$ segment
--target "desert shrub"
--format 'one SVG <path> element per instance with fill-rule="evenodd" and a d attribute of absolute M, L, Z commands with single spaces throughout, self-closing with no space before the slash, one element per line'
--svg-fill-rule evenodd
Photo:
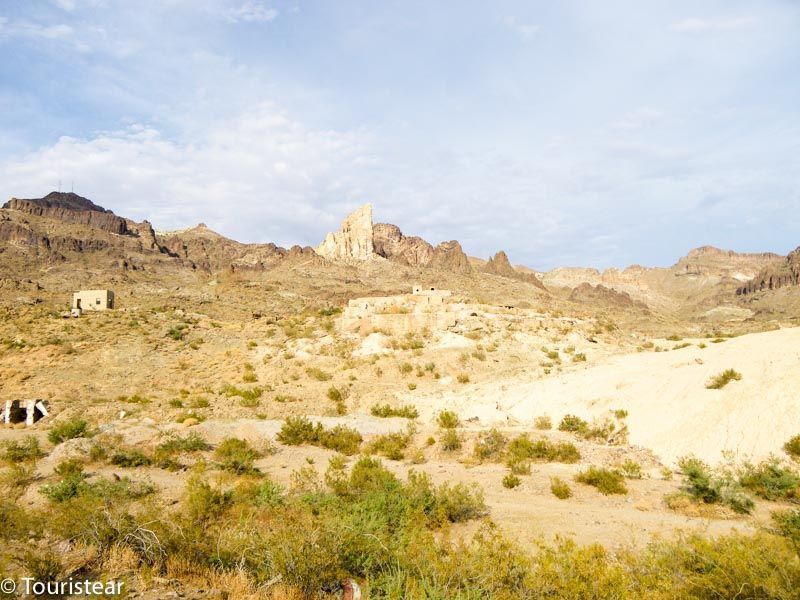
<path fill-rule="evenodd" d="M 190 433 L 187 437 L 183 438 L 177 437 L 173 437 L 163 442 L 156 447 L 153 456 L 153 462 L 162 468 L 177 468 L 179 466 L 175 459 L 176 456 L 182 453 L 196 452 L 209 450 L 210 446 L 202 437 L 195 433 Z"/>
<path fill-rule="evenodd" d="M 800 496 L 800 474 L 795 470 L 782 465 L 775 457 L 755 465 L 747 463 L 739 470 L 739 482 L 742 487 L 751 491 L 757 496 L 772 501 L 785 498 L 790 499 Z"/>
<path fill-rule="evenodd" d="M 88 423 L 80 418 L 76 417 L 52 427 L 48 433 L 48 440 L 52 443 L 57 445 L 67 440 L 82 437 L 88 437 Z"/>
<path fill-rule="evenodd" d="M 512 489 L 517 487 L 521 484 L 521 480 L 518 476 L 513 473 L 509 473 L 504 476 L 502 480 L 502 484 L 505 488 Z"/>
<path fill-rule="evenodd" d="M 576 363 L 579 362 L 586 362 L 587 358 L 585 353 L 575 353 L 572 358 L 572 362 Z"/>
<path fill-rule="evenodd" d="M 534 421 L 534 425 L 535 429 L 540 430 L 548 430 L 552 429 L 552 419 L 546 415 L 535 417 Z"/>
<path fill-rule="evenodd" d="M 463 372 L 458 374 L 456 378 L 457 382 L 461 384 L 465 384 L 470 382 L 470 378 L 468 373 Z"/>
<path fill-rule="evenodd" d="M 474 449 L 474 455 L 478 460 L 483 461 L 491 459 L 496 459 L 500 457 L 504 451 L 508 441 L 507 437 L 495 428 L 484 434 L 475 442 Z"/>
<path fill-rule="evenodd" d="M 418 418 L 419 414 L 416 408 L 411 405 L 405 405 L 398 407 L 393 407 L 388 404 L 380 405 L 375 404 L 371 408 L 371 413 L 373 416 L 386 418 L 393 417 L 401 417 L 411 419 Z"/>
<path fill-rule="evenodd" d="M 436 490 L 435 497 L 436 511 L 448 521 L 454 523 L 464 522 L 485 516 L 488 512 L 484 499 L 483 491 L 475 484 L 470 486 L 460 483 L 452 486 L 448 484 L 443 484 Z"/>
<path fill-rule="evenodd" d="M 534 441 L 526 434 L 522 434 L 509 442 L 507 453 L 507 460 L 509 464 L 530 460 L 545 462 L 551 462 L 574 463 L 580 460 L 580 453 L 573 443 L 565 442 L 552 442 L 543 438 Z"/>
<path fill-rule="evenodd" d="M 361 435 L 357 430 L 342 425 L 338 425 L 329 430 L 323 430 L 320 434 L 318 440 L 318 445 L 328 449 L 336 451 L 346 455 L 352 455 L 358 452 L 361 443 L 363 439 Z"/>
<path fill-rule="evenodd" d="M 308 376 L 313 379 L 321 382 L 328 381 L 332 379 L 332 375 L 329 373 L 319 368 L 315 367 L 308 367 L 305 372 Z"/>
<path fill-rule="evenodd" d="M 413 365 L 407 362 L 406 362 L 399 364 L 398 368 L 401 374 L 405 375 L 411 373 L 413 370 Z"/>
<path fill-rule="evenodd" d="M 777 511 L 772 514 L 772 519 L 780 535 L 788 538 L 800 554 L 800 509 L 787 510 Z"/>
<path fill-rule="evenodd" d="M 321 423 L 313 423 L 305 417 L 295 417 L 291 416 L 286 418 L 277 437 L 280 442 L 289 445 L 298 445 L 306 443 L 338 451 L 346 455 L 353 455 L 358 451 L 362 438 L 361 434 L 354 429 L 339 425 L 329 430 L 325 430 Z"/>
<path fill-rule="evenodd" d="M 140 450 L 135 448 L 121 448 L 114 452 L 109 461 L 112 465 L 123 467 L 137 467 L 148 466 L 152 463 L 152 459 Z"/>
<path fill-rule="evenodd" d="M 440 438 L 440 443 L 443 450 L 450 452 L 458 450 L 462 447 L 462 439 L 455 429 L 445 429 Z"/>
<path fill-rule="evenodd" d="M 437 416 L 437 423 L 441 429 L 453 429 L 458 427 L 460 423 L 458 415 L 452 411 L 447 410 L 440 412 Z"/>
<path fill-rule="evenodd" d="M 728 505 L 735 511 L 741 513 L 748 513 L 754 508 L 754 503 L 745 493 L 733 474 L 726 471 L 714 472 L 703 462 L 698 459 L 690 457 L 685 457 L 678 462 L 685 479 L 684 491 L 688 493 L 694 500 L 709 504 L 722 503 Z"/>
<path fill-rule="evenodd" d="M 334 386 L 330 386 L 327 392 L 328 399 L 334 402 L 339 403 L 344 401 L 344 397 L 342 392 Z"/>
<path fill-rule="evenodd" d="M 726 386 L 730 382 L 735 380 L 738 381 L 742 378 L 741 374 L 733 369 L 726 369 L 726 370 L 712 378 L 706 385 L 706 389 L 721 389 Z"/>
<path fill-rule="evenodd" d="M 257 386 L 250 388 L 240 388 L 226 383 L 219 392 L 226 397 L 232 397 L 236 396 L 240 398 L 243 405 L 247 404 L 251 406 L 257 405 L 259 400 L 263 394 L 264 388 Z"/>
<path fill-rule="evenodd" d="M 184 339 L 188 332 L 189 325 L 186 323 L 178 323 L 170 328 L 167 333 L 167 336 L 176 341 L 180 341 Z"/>
<path fill-rule="evenodd" d="M 369 453 L 379 454 L 391 460 L 402 460 L 405 456 L 405 451 L 409 444 L 411 439 L 409 435 L 400 433 L 394 433 L 377 436 L 366 446 Z"/>
<path fill-rule="evenodd" d="M 643 479 L 643 473 L 641 465 L 637 462 L 631 459 L 626 459 L 619 465 L 619 469 L 626 478 L 633 479 Z"/>
<path fill-rule="evenodd" d="M 259 472 L 254 465 L 254 461 L 262 455 L 256 450 L 245 440 L 237 438 L 226 438 L 219 444 L 214 453 L 214 457 L 219 463 L 221 469 L 237 474 L 256 473 Z"/>
<path fill-rule="evenodd" d="M 558 426 L 558 430 L 581 434 L 588 430 L 588 422 L 574 415 L 567 414 L 563 417 Z"/>
<path fill-rule="evenodd" d="M 563 480 L 557 477 L 552 477 L 551 480 L 550 490 L 553 495 L 560 499 L 567 499 L 572 496 L 572 491 L 568 484 Z"/>
<path fill-rule="evenodd" d="M 232 490 L 224 491 L 218 488 L 213 488 L 209 483 L 194 477 L 189 479 L 184 504 L 189 521 L 203 523 L 220 517 L 233 503 L 234 494 Z"/>
<path fill-rule="evenodd" d="M 576 481 L 595 487 L 601 493 L 605 495 L 618 494 L 627 494 L 628 490 L 624 482 L 624 476 L 620 471 L 591 466 L 589 468 L 581 472 L 575 477 Z"/>
<path fill-rule="evenodd" d="M 322 428 L 321 423 L 313 424 L 308 418 L 300 416 L 289 416 L 285 420 L 277 436 L 277 440 L 282 443 L 289 445 L 299 445 L 305 443 L 312 443 L 318 439 L 319 432 Z"/>
<path fill-rule="evenodd" d="M 5 462 L 12 463 L 34 462 L 45 455 L 41 448 L 38 440 L 35 436 L 29 435 L 24 437 L 21 441 L 12 440 L 5 442 L 2 457 Z"/>
<path fill-rule="evenodd" d="M 800 461 L 800 434 L 798 434 L 789 439 L 783 446 L 784 451 L 789 455 L 792 459 Z"/>

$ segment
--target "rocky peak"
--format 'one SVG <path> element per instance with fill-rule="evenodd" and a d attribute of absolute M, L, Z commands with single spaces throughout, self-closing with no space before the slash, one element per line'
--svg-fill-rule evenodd
<path fill-rule="evenodd" d="M 800 246 L 787 256 L 783 261 L 771 264 L 758 272 L 755 277 L 745 285 L 737 289 L 736 294 L 741 295 L 751 294 L 758 291 L 777 289 L 783 287 L 800 285 Z"/>
<path fill-rule="evenodd" d="M 511 264 L 506 253 L 500 250 L 483 265 L 482 271 L 491 274 L 495 275 L 527 282 L 542 289 L 545 289 L 544 284 L 532 273 L 527 273 L 516 270 Z"/>
<path fill-rule="evenodd" d="M 434 250 L 430 260 L 428 266 L 454 272 L 464 273 L 468 273 L 472 272 L 472 268 L 468 258 L 457 240 L 451 240 L 439 244 Z"/>
<path fill-rule="evenodd" d="M 53 191 L 42 198 L 36 199 L 22 199 L 12 198 L 2 206 L 6 209 L 14 209 L 14 204 L 27 203 L 47 209 L 57 208 L 78 211 L 89 211 L 113 214 L 112 211 L 105 209 L 88 199 L 71 192 L 70 193 Z"/>
<path fill-rule="evenodd" d="M 433 246 L 423 239 L 416 236 L 405 236 L 397 225 L 382 223 L 373 225 L 373 244 L 375 253 L 390 260 L 403 264 L 414 266 L 423 266 L 428 264 L 433 256 L 434 250 Z"/>
<path fill-rule="evenodd" d="M 372 211 L 372 205 L 368 203 L 346 217 L 338 232 L 327 234 L 324 241 L 316 248 L 317 254 L 331 260 L 368 260 L 374 258 Z"/>

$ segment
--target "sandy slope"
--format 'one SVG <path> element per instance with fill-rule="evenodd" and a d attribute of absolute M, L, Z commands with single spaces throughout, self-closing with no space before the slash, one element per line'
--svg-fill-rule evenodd
<path fill-rule="evenodd" d="M 762 458 L 779 451 L 786 439 L 800 432 L 800 327 L 737 337 L 702 349 L 695 346 L 662 353 L 649 352 L 604 358 L 596 364 L 588 363 L 584 366 L 538 380 L 513 379 L 466 387 L 462 391 L 440 392 L 415 401 L 426 418 L 445 408 L 455 409 L 464 420 L 477 416 L 482 427 L 494 423 L 529 425 L 537 415 L 549 414 L 556 423 L 564 414 L 571 413 L 587 418 L 599 417 L 616 408 L 629 411 L 630 443 L 651 449 L 669 464 L 679 457 L 690 453 L 711 462 L 722 461 L 722 451 L 731 451 L 737 460 Z M 713 376 L 728 368 L 736 368 L 744 377 L 721 390 L 707 390 L 705 384 Z"/>

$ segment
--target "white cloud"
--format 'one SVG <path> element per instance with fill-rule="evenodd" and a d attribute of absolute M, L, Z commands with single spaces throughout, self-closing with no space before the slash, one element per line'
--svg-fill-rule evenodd
<path fill-rule="evenodd" d="M 227 8 L 224 12 L 227 19 L 232 23 L 245 22 L 271 22 L 279 15 L 278 11 L 257 0 L 246 0 L 243 4 L 233 7 Z"/>
<path fill-rule="evenodd" d="M 755 24 L 755 19 L 751 17 L 739 17 L 706 19 L 693 17 L 684 19 L 674 23 L 670 27 L 671 30 L 684 33 L 700 33 L 714 31 L 721 31 L 736 30 L 750 27 Z"/>
<path fill-rule="evenodd" d="M 541 30 L 540 26 L 536 24 L 521 22 L 517 17 L 511 16 L 503 18 L 503 24 L 509 29 L 520 35 L 526 39 L 531 39 Z"/>
<path fill-rule="evenodd" d="M 368 147 L 365 134 L 310 129 L 293 120 L 268 103 L 252 109 L 234 119 L 214 123 L 200 138 L 178 141 L 167 139 L 156 128 L 138 124 L 119 131 L 99 133 L 88 140 L 62 136 L 55 144 L 0 165 L 0 179 L 5 196 L 38 197 L 53 189 L 59 180 L 75 182 L 76 191 L 126 217 L 152 220 L 156 227 L 170 229 L 188 226 L 201 220 L 235 238 L 247 240 L 260 239 L 286 244 L 301 242 L 307 237 L 305 228 L 329 226 L 323 207 L 342 206 L 331 211 L 340 219 L 341 213 L 365 199 L 357 197 L 358 186 L 353 181 L 354 170 L 364 173 L 363 159 Z"/>

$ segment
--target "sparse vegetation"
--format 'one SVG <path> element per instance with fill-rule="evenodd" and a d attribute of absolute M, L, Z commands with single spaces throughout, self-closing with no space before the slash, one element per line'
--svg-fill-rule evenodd
<path fill-rule="evenodd" d="M 279 442 L 289 445 L 311 444 L 337 451 L 346 455 L 352 455 L 358 451 L 363 438 L 359 432 L 351 428 L 339 425 L 327 431 L 320 423 L 313 424 L 306 417 L 287 417 L 277 437 Z"/>
<path fill-rule="evenodd" d="M 800 461 L 800 434 L 798 434 L 789 439 L 783 446 L 784 451 L 790 456 L 793 460 Z"/>
<path fill-rule="evenodd" d="M 85 420 L 76 417 L 52 427 L 48 433 L 48 440 L 52 443 L 57 445 L 67 440 L 82 437 L 86 437 L 88 433 L 88 424 Z"/>
<path fill-rule="evenodd" d="M 553 495 L 562 500 L 567 499 L 572 496 L 572 491 L 568 483 L 561 479 L 557 477 L 552 477 L 551 480 L 550 490 Z"/>
<path fill-rule="evenodd" d="M 521 480 L 518 476 L 513 473 L 509 473 L 504 476 L 502 480 L 502 484 L 505 488 L 509 489 L 513 489 L 517 487 L 521 484 Z"/>
<path fill-rule="evenodd" d="M 538 430 L 552 430 L 552 419 L 546 415 L 542 415 L 544 416 L 539 416 L 534 419 L 534 427 Z"/>
<path fill-rule="evenodd" d="M 623 474 L 619 471 L 593 466 L 591 466 L 578 474 L 575 478 L 577 482 L 586 484 L 596 488 L 601 494 L 608 495 L 617 494 L 622 495 L 627 494 L 628 490 L 625 484 Z"/>
<path fill-rule="evenodd" d="M 441 412 L 437 416 L 437 423 L 441 429 L 453 429 L 459 427 L 460 421 L 456 413 L 452 411 L 446 410 Z"/>
<path fill-rule="evenodd" d="M 383 405 L 373 405 L 371 408 L 371 415 L 384 418 L 399 417 L 410 419 L 414 419 L 418 418 L 419 414 L 416 408 L 411 405 L 404 405 L 397 407 L 393 407 L 387 403 Z"/>
<path fill-rule="evenodd" d="M 237 474 L 256 473 L 258 472 L 254 465 L 254 461 L 261 456 L 261 453 L 254 449 L 248 441 L 237 438 L 225 438 L 215 450 L 214 457 L 219 463 L 221 469 Z"/>
<path fill-rule="evenodd" d="M 725 371 L 715 376 L 706 384 L 706 388 L 716 390 L 721 389 L 731 382 L 741 380 L 741 374 L 733 369 L 726 369 Z"/>

